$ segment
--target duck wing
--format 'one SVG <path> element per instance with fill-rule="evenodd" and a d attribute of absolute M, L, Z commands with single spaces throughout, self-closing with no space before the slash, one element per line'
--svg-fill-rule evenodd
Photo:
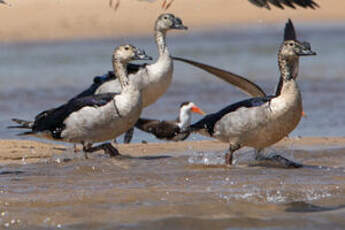
<path fill-rule="evenodd" d="M 42 112 L 35 117 L 35 120 L 32 126 L 32 131 L 19 134 L 20 135 L 29 135 L 34 134 L 39 132 L 50 131 L 53 138 L 60 139 L 61 137 L 61 133 L 65 127 L 64 122 L 67 117 L 73 113 L 76 112 L 85 107 L 97 107 L 102 106 L 106 104 L 112 100 L 116 94 L 110 93 L 105 94 L 93 95 L 88 97 L 76 98 L 71 100 L 65 104 L 64 104 L 59 107 L 50 109 Z"/>
<path fill-rule="evenodd" d="M 262 97 L 252 98 L 238 102 L 228 106 L 217 112 L 212 114 L 207 115 L 202 119 L 195 123 L 190 126 L 190 130 L 189 131 L 193 132 L 197 132 L 201 130 L 203 130 L 207 131 L 210 136 L 212 136 L 214 132 L 214 127 L 216 123 L 226 115 L 237 110 L 241 108 L 249 108 L 259 106 L 269 101 L 274 97 L 270 96 L 267 96 L 269 97 Z"/>
<path fill-rule="evenodd" d="M 228 71 L 217 68 L 206 64 L 187 59 L 178 57 L 171 57 L 175 60 L 187 63 L 204 70 L 233 85 L 241 90 L 248 95 L 254 97 L 264 97 L 266 96 L 265 92 L 261 89 L 262 88 L 253 82 L 241 76 Z"/>
<path fill-rule="evenodd" d="M 117 79 L 117 77 L 114 72 L 115 71 L 108 71 L 107 73 L 101 76 L 98 76 L 94 77 L 92 85 L 90 87 L 83 91 L 81 93 L 71 99 L 89 96 L 95 94 L 95 93 L 100 86 L 106 82 Z M 143 64 L 137 64 L 129 63 L 127 66 L 127 71 L 128 75 L 133 74 L 135 75 L 137 72 L 146 67 L 147 63 Z"/>
<path fill-rule="evenodd" d="M 174 121 L 164 121 L 156 120 L 152 119 L 140 118 L 137 122 L 135 126 L 136 127 L 141 130 L 145 132 L 151 133 L 159 139 L 166 139 L 170 140 L 174 138 L 180 131 L 180 128 L 176 125 Z"/>
<path fill-rule="evenodd" d="M 284 9 L 284 6 L 287 6 L 294 9 L 296 8 L 295 5 L 301 6 L 301 7 L 305 8 L 309 8 L 314 9 L 320 6 L 314 1 L 312 0 L 249 0 L 251 3 L 259 7 L 264 7 L 268 9 L 270 9 L 270 4 L 274 6 L 279 8 Z"/>

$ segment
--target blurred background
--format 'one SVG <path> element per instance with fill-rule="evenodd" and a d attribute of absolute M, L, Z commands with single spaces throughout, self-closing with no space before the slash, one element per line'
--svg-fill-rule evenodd
<path fill-rule="evenodd" d="M 16 117 L 30 120 L 41 111 L 61 104 L 90 85 L 94 76 L 103 74 L 111 69 L 111 52 L 115 46 L 129 42 L 141 48 L 154 57 L 158 55 L 153 38 L 153 25 L 156 18 L 163 12 L 160 0 L 150 2 L 129 0 L 121 0 L 120 6 L 116 11 L 109 7 L 108 0 L 11 0 L 7 0 L 12 6 L 0 5 L 0 77 L 0 138 L 16 138 L 17 130 L 6 130 L 11 118 Z M 343 99 L 345 84 L 345 2 L 334 0 L 317 0 L 320 6 L 317 10 L 304 9 L 290 10 L 256 8 L 245 0 L 176 0 L 167 11 L 180 17 L 189 28 L 186 32 L 168 32 L 168 45 L 172 55 L 191 59 L 231 71 L 248 78 L 263 87 L 267 93 L 273 93 L 278 82 L 277 52 L 283 39 L 283 27 L 289 17 L 293 20 L 300 40 L 309 41 L 318 56 L 301 58 L 300 64 L 299 83 L 303 98 L 305 117 L 291 136 L 343 136 L 345 128 L 345 103 Z M 208 113 L 214 112 L 247 96 L 230 85 L 194 67 L 175 62 L 175 68 L 173 82 L 168 92 L 152 106 L 146 108 L 143 113 L 144 117 L 163 119 L 173 119 L 177 117 L 179 104 L 185 100 L 193 101 Z M 157 141 L 152 137 L 137 130 L 134 141 Z M 195 115 L 194 122 L 201 117 Z M 193 139 L 204 139 L 196 135 Z"/>

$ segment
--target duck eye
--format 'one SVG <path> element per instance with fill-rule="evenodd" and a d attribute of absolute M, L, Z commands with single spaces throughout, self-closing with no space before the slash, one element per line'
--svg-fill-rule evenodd
<path fill-rule="evenodd" d="M 128 49 L 129 51 L 129 47 L 125 47 L 126 52 Z"/>
<path fill-rule="evenodd" d="M 293 43 L 289 43 L 289 46 L 293 46 L 294 44 Z"/>
<path fill-rule="evenodd" d="M 167 20 L 169 18 L 166 16 L 164 16 L 164 19 Z"/>

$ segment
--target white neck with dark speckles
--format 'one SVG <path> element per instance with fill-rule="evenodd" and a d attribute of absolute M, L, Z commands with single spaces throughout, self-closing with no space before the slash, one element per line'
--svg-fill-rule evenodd
<path fill-rule="evenodd" d="M 159 56 L 163 56 L 164 54 L 168 53 L 168 48 L 166 42 L 166 31 L 155 30 L 155 39 L 159 54 Z"/>
<path fill-rule="evenodd" d="M 127 74 L 127 64 L 126 62 L 122 62 L 118 60 L 114 60 L 113 62 L 113 66 L 115 74 L 119 79 L 122 88 L 123 88 L 129 85 L 129 80 Z"/>
<path fill-rule="evenodd" d="M 278 63 L 281 74 L 281 75 L 277 88 L 276 92 L 276 96 L 279 96 L 283 87 L 285 82 L 287 82 L 291 80 L 295 80 L 296 79 L 298 75 L 299 65 L 299 57 L 297 57 L 289 59 L 284 58 L 280 55 L 278 55 Z"/>

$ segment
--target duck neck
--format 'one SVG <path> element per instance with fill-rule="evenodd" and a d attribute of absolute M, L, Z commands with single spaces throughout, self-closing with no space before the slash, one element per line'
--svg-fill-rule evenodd
<path fill-rule="evenodd" d="M 187 110 L 183 108 L 181 108 L 178 120 L 178 125 L 181 130 L 183 130 L 189 127 L 191 123 L 191 111 L 189 110 Z"/>
<path fill-rule="evenodd" d="M 284 86 L 287 82 L 294 81 L 297 77 L 298 75 L 299 59 L 298 57 L 290 58 L 291 59 L 283 58 L 283 57 L 279 55 L 278 58 L 279 70 L 280 68 L 281 75 L 277 88 L 276 92 L 276 96 L 279 96 L 281 93 Z"/>
<path fill-rule="evenodd" d="M 159 54 L 160 57 L 167 53 L 168 53 L 168 48 L 166 42 L 166 35 L 167 31 L 157 30 L 155 30 L 155 39 Z"/>
<path fill-rule="evenodd" d="M 115 59 L 114 61 L 113 59 L 113 66 L 115 74 L 119 79 L 122 88 L 123 88 L 127 87 L 129 84 L 129 80 L 127 74 L 127 63 L 123 62 L 120 61 Z"/>

